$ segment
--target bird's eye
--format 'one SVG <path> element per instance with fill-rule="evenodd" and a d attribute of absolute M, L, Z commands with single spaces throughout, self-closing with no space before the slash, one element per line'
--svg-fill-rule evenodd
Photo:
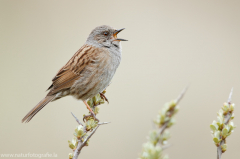
<path fill-rule="evenodd" d="M 103 33 L 106 37 L 109 33 L 107 32 L 103 32 Z"/>

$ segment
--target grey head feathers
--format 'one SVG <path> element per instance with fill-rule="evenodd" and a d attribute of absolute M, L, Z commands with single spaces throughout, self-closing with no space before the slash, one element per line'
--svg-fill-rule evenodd
<path fill-rule="evenodd" d="M 114 34 L 116 30 L 113 27 L 105 25 L 104 25 L 96 27 L 93 31 L 92 29 L 92 31 L 87 39 L 86 44 L 88 44 L 97 47 L 105 47 L 109 48 L 113 47 L 119 48 L 120 46 L 120 41 L 117 41 L 115 36 L 114 38 Z"/>

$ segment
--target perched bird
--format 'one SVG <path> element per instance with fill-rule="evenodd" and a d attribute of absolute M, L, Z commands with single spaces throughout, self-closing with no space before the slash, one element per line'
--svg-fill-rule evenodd
<path fill-rule="evenodd" d="M 117 34 L 125 28 L 117 30 L 107 25 L 103 25 L 95 28 L 90 34 L 87 39 L 85 43 L 73 56 L 58 72 L 52 80 L 52 85 L 48 89 L 49 91 L 46 97 L 39 102 L 22 120 L 22 122 L 28 122 L 45 106 L 50 102 L 61 98 L 70 95 L 74 97 L 79 100 L 82 100 L 89 110 L 92 116 L 97 120 L 95 115 L 87 103 L 86 100 L 90 98 L 103 91 L 110 83 L 120 63 L 121 59 L 121 46 L 120 41 L 128 41 L 123 39 L 117 38 Z"/>

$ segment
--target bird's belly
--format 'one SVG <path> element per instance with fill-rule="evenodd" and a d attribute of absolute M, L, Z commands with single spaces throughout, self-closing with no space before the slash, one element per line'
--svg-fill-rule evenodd
<path fill-rule="evenodd" d="M 93 71 L 88 70 L 83 73 L 85 74 L 78 79 L 70 89 L 70 94 L 76 98 L 78 99 L 85 100 L 86 100 L 92 97 L 106 89 L 110 83 L 116 70 L 117 69 L 113 66 L 109 66 L 108 64 L 108 67 L 105 67 L 101 69 L 100 68 L 96 69 Z"/>

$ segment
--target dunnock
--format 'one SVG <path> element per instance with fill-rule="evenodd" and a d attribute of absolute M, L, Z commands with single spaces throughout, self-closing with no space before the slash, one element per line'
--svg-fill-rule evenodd
<path fill-rule="evenodd" d="M 39 102 L 22 120 L 22 122 L 28 122 L 45 106 L 50 102 L 61 98 L 70 95 L 74 97 L 79 100 L 82 100 L 89 110 L 92 116 L 97 120 L 95 115 L 87 103 L 86 100 L 90 98 L 103 91 L 108 86 L 116 71 L 120 63 L 121 59 L 121 46 L 120 41 L 127 41 L 123 39 L 117 38 L 117 34 L 123 30 L 123 29 L 116 30 L 109 26 L 104 25 L 95 28 L 90 34 L 85 43 L 74 55 L 67 63 L 67 64 L 60 69 L 57 74 L 52 80 L 52 85 L 48 88 L 49 92 L 46 97 Z"/>

